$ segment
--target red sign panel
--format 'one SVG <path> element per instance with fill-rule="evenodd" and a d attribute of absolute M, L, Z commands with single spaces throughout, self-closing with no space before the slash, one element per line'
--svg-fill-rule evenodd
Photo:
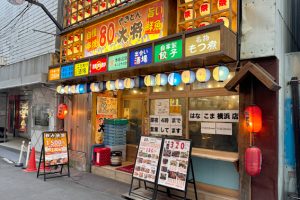
<path fill-rule="evenodd" d="M 94 60 L 91 60 L 90 65 L 90 74 L 93 74 L 107 71 L 107 58 L 105 57 L 97 59 Z"/>

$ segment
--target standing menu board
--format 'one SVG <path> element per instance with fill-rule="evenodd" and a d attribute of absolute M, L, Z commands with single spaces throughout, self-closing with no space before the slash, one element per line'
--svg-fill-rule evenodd
<path fill-rule="evenodd" d="M 162 154 L 159 172 L 158 184 L 162 186 L 179 190 L 184 191 L 186 190 L 188 171 L 189 162 L 191 150 L 191 141 L 187 140 L 168 139 L 164 139 Z"/>
<path fill-rule="evenodd" d="M 162 142 L 162 138 L 158 138 L 152 137 L 141 136 L 140 142 L 137 154 L 134 171 L 133 172 L 133 177 L 154 183 L 156 180 L 157 171 L 159 160 Z"/>
<path fill-rule="evenodd" d="M 44 132 L 43 135 L 44 148 L 44 152 L 45 158 L 44 156 L 45 162 L 45 166 L 68 164 L 68 153 L 67 132 Z"/>

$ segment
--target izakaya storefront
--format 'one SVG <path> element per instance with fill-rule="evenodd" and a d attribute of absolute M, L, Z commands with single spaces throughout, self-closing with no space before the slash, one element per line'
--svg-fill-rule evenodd
<path fill-rule="evenodd" d="M 244 178 L 251 184 L 245 176 L 244 164 L 239 161 L 249 143 L 240 143 L 240 134 L 244 128 L 240 121 L 244 119 L 244 108 L 251 103 L 240 97 L 239 89 L 235 90 L 240 81 L 236 74 L 238 65 L 237 60 L 237 2 L 233 0 L 221 5 L 219 1 L 206 1 L 200 6 L 201 1 L 192 1 L 186 2 L 178 0 L 177 4 L 172 1 L 162 0 L 136 4 L 127 9 L 107 17 L 100 22 L 62 35 L 61 64 L 49 67 L 49 82 L 57 82 L 57 92 L 63 96 L 69 112 L 64 118 L 64 128 L 69 133 L 72 164 L 79 165 L 82 170 L 90 170 L 94 173 L 121 181 L 130 183 L 131 174 L 119 173 L 114 167 L 102 166 L 89 166 L 93 147 L 105 142 L 112 150 L 123 151 L 123 166 L 130 166 L 136 161 L 137 147 L 141 136 L 151 136 L 188 139 L 192 141 L 192 156 L 198 192 L 206 198 L 218 199 L 229 198 L 238 199 L 247 185 L 242 186 Z M 106 132 L 102 125 L 107 118 L 128 119 L 125 141 L 107 144 Z M 175 28 L 176 16 L 171 10 L 177 10 L 177 25 Z M 250 93 L 246 90 L 247 99 Z"/>

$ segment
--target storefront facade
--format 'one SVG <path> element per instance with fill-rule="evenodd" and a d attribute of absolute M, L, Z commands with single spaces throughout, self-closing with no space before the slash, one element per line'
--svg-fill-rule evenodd
<path fill-rule="evenodd" d="M 198 192 L 203 198 L 220 199 L 260 199 L 267 194 L 272 199 L 277 199 L 277 177 L 272 176 L 278 172 L 277 162 L 278 108 L 267 103 L 262 95 L 267 93 L 270 100 L 278 106 L 278 63 L 275 57 L 256 60 L 240 60 L 239 49 L 239 31 L 238 20 L 240 13 L 238 2 L 234 0 L 228 1 L 168 0 L 146 1 L 72 1 L 65 1 L 64 24 L 66 29 L 61 36 L 61 63 L 49 67 L 48 80 L 57 84 L 57 93 L 64 96 L 64 101 L 68 106 L 68 113 L 64 120 L 64 127 L 69 135 L 72 163 L 79 169 L 96 173 L 98 168 L 90 165 L 92 145 L 101 144 L 105 138 L 100 130 L 104 118 L 119 118 L 128 119 L 129 123 L 126 135 L 126 144 L 117 146 L 115 150 L 123 150 L 124 161 L 134 163 L 136 158 L 137 145 L 142 135 L 150 136 L 183 138 L 192 140 L 192 153 Z M 249 133 L 245 128 L 244 109 L 253 103 L 261 107 L 263 115 L 263 130 L 255 136 L 255 145 L 261 148 L 266 159 L 260 177 L 252 179 L 246 173 L 244 163 L 244 152 L 250 145 Z M 272 186 L 264 188 L 260 186 L 261 181 Z"/>

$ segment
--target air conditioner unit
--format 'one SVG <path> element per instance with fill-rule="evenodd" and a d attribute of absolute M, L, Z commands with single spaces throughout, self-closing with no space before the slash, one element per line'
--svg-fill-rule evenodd
<path fill-rule="evenodd" d="M 0 66 L 3 66 L 7 64 L 6 59 L 5 58 L 0 56 Z"/>

